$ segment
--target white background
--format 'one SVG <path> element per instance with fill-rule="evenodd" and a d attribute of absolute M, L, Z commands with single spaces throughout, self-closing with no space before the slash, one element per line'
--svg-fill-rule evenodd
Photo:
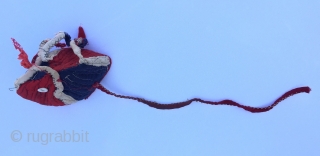
<path fill-rule="evenodd" d="M 208 1 L 200 0 L 176 1 L 162 0 L 157 2 L 144 0 L 132 1 L 121 0 L 117 1 L 25 1 L 12 0 L 1 2 L 0 19 L 1 80 L 0 87 L 1 98 L 0 105 L 0 155 L 70 155 L 149 156 L 191 156 L 234 155 L 259 156 L 282 155 L 299 156 L 303 155 L 320 156 L 320 114 L 320 78 L 319 46 L 320 26 L 320 0 L 282 0 L 262 1 L 246 0 L 242 1 L 218 0 Z M 268 105 L 285 92 L 296 87 L 309 86 L 313 90 L 308 94 L 298 94 L 287 99 L 269 112 L 254 114 L 235 107 L 225 106 L 213 106 L 197 103 L 181 109 L 167 111 L 154 109 L 138 102 L 112 97 L 98 90 L 88 99 L 67 107 L 47 107 L 24 99 L 8 89 L 14 86 L 14 81 L 25 73 L 26 69 L 20 66 L 20 62 L 17 58 L 19 52 L 15 50 L 10 39 L 13 36 L 23 47 L 31 59 L 37 52 L 39 43 L 44 39 L 53 37 L 58 31 L 66 31 L 73 37 L 77 37 L 77 31 L 80 24 L 84 27 L 90 44 L 87 48 L 110 56 L 113 61 L 112 68 L 101 83 L 107 88 L 119 94 L 137 96 L 164 103 L 183 101 L 195 97 L 216 101 L 224 99 L 230 99 L 247 105 L 260 107 Z M 57 142 L 52 135 L 51 142 L 46 141 L 46 134 L 72 133 L 87 134 L 88 142 Z M 17 130 L 23 135 L 19 142 L 14 142 L 10 136 Z M 28 139 L 28 134 L 43 135 L 38 142 Z"/>

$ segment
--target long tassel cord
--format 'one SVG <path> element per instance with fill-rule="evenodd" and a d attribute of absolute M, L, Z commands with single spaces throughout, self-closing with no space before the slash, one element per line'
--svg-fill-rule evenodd
<path fill-rule="evenodd" d="M 174 103 L 164 104 L 159 103 L 151 101 L 136 97 L 120 95 L 114 93 L 110 91 L 97 82 L 93 87 L 97 88 L 106 93 L 113 96 L 120 98 L 129 99 L 137 101 L 145 104 L 151 107 L 158 109 L 175 109 L 179 108 L 184 107 L 191 104 L 193 102 L 198 102 L 206 104 L 215 105 L 227 105 L 239 107 L 247 111 L 254 113 L 266 112 L 272 109 L 282 101 L 291 96 L 301 93 L 308 93 L 312 90 L 308 87 L 301 87 L 293 89 L 285 93 L 276 100 L 270 105 L 265 107 L 253 107 L 240 104 L 231 100 L 224 100 L 216 102 L 203 100 L 199 98 L 194 98 L 186 101 Z"/>

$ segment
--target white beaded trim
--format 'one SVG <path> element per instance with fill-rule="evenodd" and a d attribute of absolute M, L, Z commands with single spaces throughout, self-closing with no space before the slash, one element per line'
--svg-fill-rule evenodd
<path fill-rule="evenodd" d="M 44 62 L 48 62 L 48 61 L 53 59 L 52 55 L 49 55 L 49 50 L 56 44 L 60 42 L 60 40 L 61 40 L 65 37 L 65 33 L 63 32 L 59 32 L 59 34 L 58 32 L 54 38 L 50 40 L 46 40 L 42 41 L 39 48 L 38 55 L 41 59 Z"/>

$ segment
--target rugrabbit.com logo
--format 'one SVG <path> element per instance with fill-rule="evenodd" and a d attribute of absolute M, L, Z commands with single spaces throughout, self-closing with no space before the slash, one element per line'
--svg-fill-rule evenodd
<path fill-rule="evenodd" d="M 35 143 L 40 143 L 43 145 L 48 145 L 48 144 L 53 142 L 58 143 L 85 143 L 89 142 L 89 132 L 85 131 L 81 130 L 83 131 L 78 132 L 74 130 L 70 131 L 62 130 L 64 131 L 54 133 L 52 132 L 46 132 L 42 133 L 38 132 L 37 133 L 31 132 L 24 133 L 18 130 L 13 130 L 11 133 L 11 140 L 14 142 L 18 142 L 25 141 Z"/>

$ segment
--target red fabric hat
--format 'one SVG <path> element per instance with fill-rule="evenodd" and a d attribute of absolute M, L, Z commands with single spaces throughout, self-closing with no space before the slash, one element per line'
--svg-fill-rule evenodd
<path fill-rule="evenodd" d="M 175 109 L 187 106 L 193 102 L 197 102 L 212 105 L 226 105 L 238 107 L 253 113 L 265 112 L 271 110 L 282 101 L 287 98 L 296 94 L 303 93 L 308 93 L 312 90 L 307 86 L 295 88 L 288 91 L 275 100 L 274 102 L 262 107 L 253 107 L 241 104 L 231 100 L 227 99 L 219 101 L 210 101 L 197 98 L 193 98 L 185 101 L 166 104 L 156 102 L 137 97 L 121 95 L 111 92 L 100 84 L 101 80 L 105 77 L 111 66 L 111 59 L 109 56 L 86 49 L 78 49 L 83 47 L 88 43 L 83 29 L 80 25 L 78 34 L 79 42 L 78 47 L 72 46 L 74 47 L 60 49 L 54 54 L 48 52 L 52 59 L 36 62 L 37 58 L 42 59 L 41 56 L 46 55 L 47 51 L 67 35 L 69 43 L 71 36 L 64 32 L 59 33 L 54 38 L 40 45 L 39 51 L 35 56 L 32 62 L 29 62 L 27 54 L 16 40 L 12 39 L 15 48 L 20 51 L 19 58 L 23 67 L 29 69 L 25 75 L 15 81 L 15 87 L 19 95 L 24 98 L 42 104 L 52 106 L 65 106 L 87 98 L 97 89 L 98 89 L 107 94 L 120 98 L 135 100 L 136 101 L 157 109 Z"/>

